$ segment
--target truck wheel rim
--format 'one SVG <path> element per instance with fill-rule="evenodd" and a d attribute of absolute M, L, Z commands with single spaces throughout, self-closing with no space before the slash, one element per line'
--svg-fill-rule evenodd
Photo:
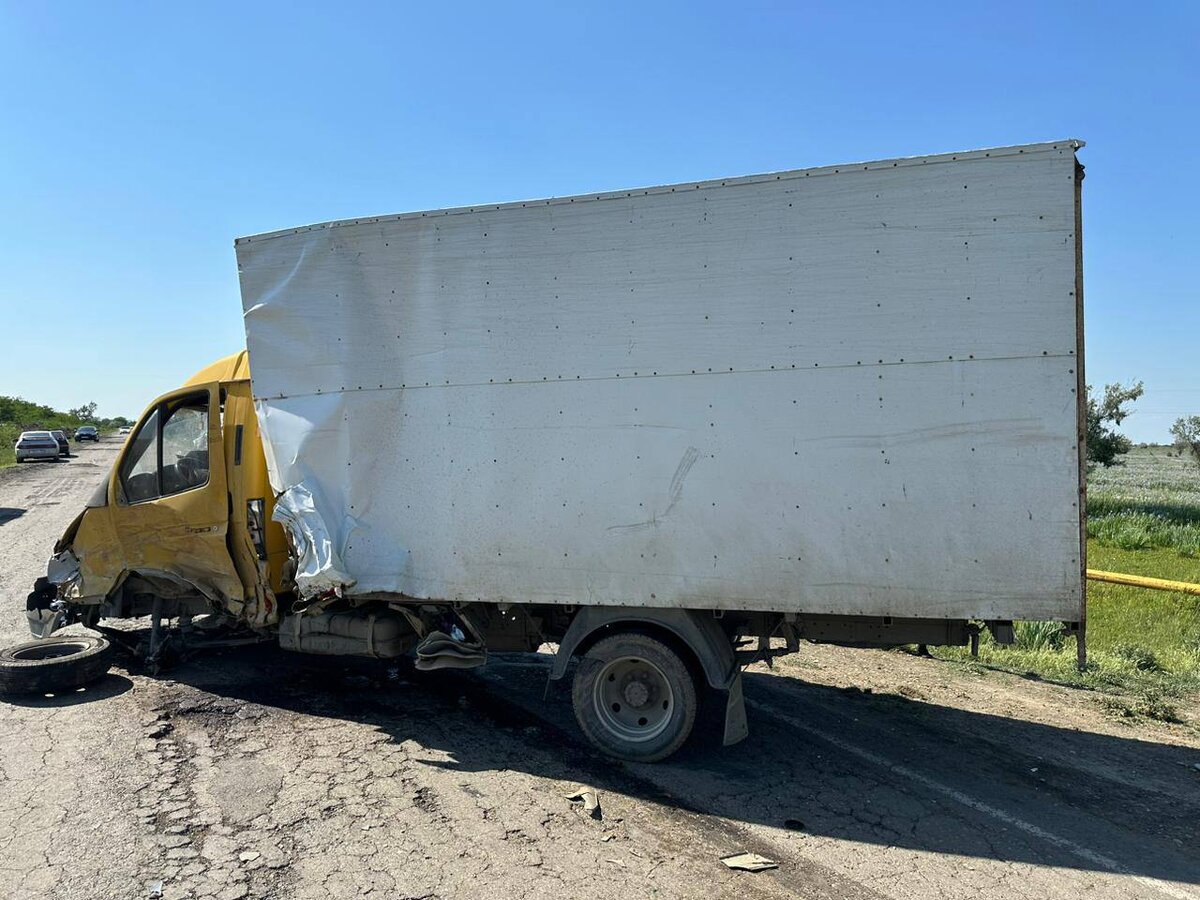
<path fill-rule="evenodd" d="M 597 717 L 608 731 L 625 741 L 640 742 L 652 740 L 665 730 L 673 717 L 674 697 L 669 680 L 659 668 L 646 660 L 634 657 L 622 657 L 608 662 L 598 675 L 594 684 L 593 701 Z"/>
<path fill-rule="evenodd" d="M 82 653 L 89 649 L 89 644 L 82 642 L 55 641 L 57 642 L 26 647 L 13 651 L 10 656 L 16 660 L 42 660 L 66 657 Z"/>

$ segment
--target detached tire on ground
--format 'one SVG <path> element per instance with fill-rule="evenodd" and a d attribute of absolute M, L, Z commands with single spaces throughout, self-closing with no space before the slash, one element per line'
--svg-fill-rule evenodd
<path fill-rule="evenodd" d="M 59 693 L 83 686 L 103 676 L 108 670 L 112 661 L 112 647 L 106 638 L 88 635 L 75 635 L 48 638 L 24 643 L 0 650 L 0 695 Z"/>
<path fill-rule="evenodd" d="M 575 715 L 584 734 L 592 743 L 608 755 L 627 761 L 656 762 L 670 756 L 687 741 L 697 718 L 697 690 L 693 675 L 686 663 L 674 649 L 655 638 L 638 633 L 624 633 L 605 638 L 596 643 L 580 661 L 574 677 L 572 694 Z"/>

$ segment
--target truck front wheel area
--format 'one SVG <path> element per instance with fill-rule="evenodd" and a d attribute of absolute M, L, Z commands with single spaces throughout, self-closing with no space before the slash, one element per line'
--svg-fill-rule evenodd
<path fill-rule="evenodd" d="M 572 690 L 574 711 L 581 729 L 591 742 L 607 754 L 626 761 L 655 762 L 668 757 L 682 746 L 690 735 L 697 717 L 697 689 L 692 672 L 677 652 L 659 640 L 644 634 L 630 632 L 613 635 L 597 642 L 581 659 L 575 673 Z"/>

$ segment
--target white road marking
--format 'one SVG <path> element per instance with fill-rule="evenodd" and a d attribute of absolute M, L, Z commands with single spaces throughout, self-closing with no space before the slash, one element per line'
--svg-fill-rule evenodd
<path fill-rule="evenodd" d="M 874 765 L 913 781 L 932 791 L 974 810 L 992 817 L 1012 827 L 1065 850 L 1090 863 L 1113 873 L 1128 876 L 1141 883 L 1177 900 L 1200 900 L 1200 896 L 1173 883 L 1137 874 L 1114 859 L 1010 814 L 875 753 L 852 744 L 836 736 L 776 709 L 768 704 L 746 698 L 746 704 L 793 727 L 809 733 L 847 753 Z"/>

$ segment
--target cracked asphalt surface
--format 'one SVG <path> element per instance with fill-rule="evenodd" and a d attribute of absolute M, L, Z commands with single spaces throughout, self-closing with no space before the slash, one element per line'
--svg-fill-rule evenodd
<path fill-rule="evenodd" d="M 1200 744 L 1196 723 L 1130 727 L 1105 720 L 1086 692 L 894 653 L 810 647 L 772 672 L 757 665 L 745 677 L 752 737 L 733 749 L 699 739 L 665 765 L 623 765 L 597 756 L 575 731 L 565 684 L 543 697 L 547 656 L 499 656 L 480 674 L 411 672 L 344 660 L 297 656 L 263 645 L 198 657 L 153 680 L 123 657 L 103 681 L 77 693 L 0 703 L 0 897 L 26 898 L 220 898 L 689 897 L 922 898 L 1200 898 Z M 111 439 L 62 463 L 27 465 L 0 473 L 0 642 L 26 641 L 23 595 L 42 569 L 51 545 L 107 470 L 120 444 Z M 778 869 L 754 874 L 727 871 L 718 858 L 745 849 L 779 861 Z M 583 783 L 599 790 L 603 815 L 595 820 L 564 796 Z"/>

